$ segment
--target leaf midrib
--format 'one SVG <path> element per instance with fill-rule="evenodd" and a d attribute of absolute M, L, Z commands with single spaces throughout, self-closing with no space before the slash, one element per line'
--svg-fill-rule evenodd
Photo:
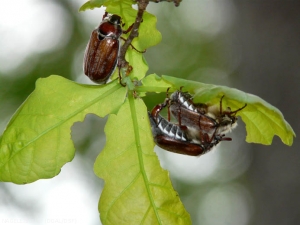
<path fill-rule="evenodd" d="M 97 102 L 111 94 L 116 91 L 120 88 L 123 88 L 119 85 L 117 84 L 102 94 L 98 97 L 97 97 L 93 100 L 89 102 L 88 102 L 78 109 L 76 110 L 64 119 L 52 126 L 40 133 L 41 134 L 37 136 L 28 142 L 14 154 L 4 163 L 3 164 L 1 167 L 2 168 L 8 163 L 16 156 L 20 153 L 27 147 L 31 144 L 39 139 L 54 129 L 55 129 L 68 121 L 84 110 L 88 108 Z M 30 170 L 29 168 L 28 173 Z"/>
<path fill-rule="evenodd" d="M 137 119 L 137 115 L 138 115 L 136 111 L 134 99 L 133 94 L 130 90 L 128 97 L 133 124 L 134 131 L 136 143 L 136 145 L 138 157 L 140 168 L 141 173 L 144 181 L 147 193 L 147 194 L 149 197 L 150 203 L 153 209 L 156 216 L 157 220 L 159 224 L 162 224 L 160 219 L 159 216 L 157 208 L 155 204 L 154 199 L 149 187 L 149 181 L 147 177 L 145 169 L 143 165 L 144 165 L 141 146 L 139 128 Z"/>

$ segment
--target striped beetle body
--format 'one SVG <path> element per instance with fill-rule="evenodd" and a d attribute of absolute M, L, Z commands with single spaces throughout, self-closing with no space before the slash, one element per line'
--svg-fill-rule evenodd
<path fill-rule="evenodd" d="M 149 115 L 154 140 L 158 146 L 166 150 L 177 153 L 195 156 L 203 154 L 209 151 L 221 141 L 231 141 L 232 139 L 228 137 L 225 137 L 225 133 L 227 133 L 233 129 L 237 125 L 236 121 L 237 121 L 236 113 L 246 107 L 246 105 L 238 110 L 232 111 L 228 108 L 223 111 L 222 108 L 222 102 L 223 96 L 220 101 L 220 108 L 213 106 L 209 106 L 205 104 L 195 104 L 192 100 L 192 96 L 188 93 L 180 91 L 175 92 L 169 97 L 165 99 L 164 103 L 155 106 Z M 168 120 L 167 120 L 160 116 L 160 111 L 167 107 L 168 109 Z M 171 113 L 178 122 L 178 125 L 170 122 Z"/>
<path fill-rule="evenodd" d="M 153 113 L 148 113 L 153 134 L 155 143 L 160 147 L 168 151 L 176 153 L 188 155 L 192 156 L 196 156 L 201 155 L 207 152 L 213 147 L 215 143 L 201 144 L 197 139 L 193 139 L 190 137 L 188 132 L 177 125 L 169 122 L 158 114 L 156 117 L 153 117 Z"/>
<path fill-rule="evenodd" d="M 105 18 L 104 18 L 100 25 L 92 32 L 90 39 L 85 51 L 84 58 L 84 73 L 93 81 L 100 84 L 106 83 L 109 78 L 112 74 L 117 64 L 117 60 L 119 52 L 120 44 L 119 39 L 123 32 L 121 26 L 121 18 L 117 15 L 111 15 Z"/>
<path fill-rule="evenodd" d="M 205 104 L 192 102 L 192 97 L 190 94 L 181 92 L 182 91 L 175 91 L 171 96 L 169 102 L 169 109 L 171 114 L 178 120 L 180 125 L 191 127 L 202 132 L 206 132 L 212 139 L 212 135 L 217 136 L 223 136 L 234 129 L 237 125 L 237 120 L 236 113 L 241 110 L 245 108 L 247 104 L 241 108 L 233 111 L 228 107 L 227 109 L 223 111 L 222 106 L 223 95 L 221 99 L 219 109 L 216 105 L 210 106 Z M 223 137 L 222 140 L 231 140 L 231 138 L 225 138 Z"/>

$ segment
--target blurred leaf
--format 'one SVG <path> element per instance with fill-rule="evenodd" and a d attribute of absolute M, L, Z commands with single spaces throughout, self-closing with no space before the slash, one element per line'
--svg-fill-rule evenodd
<path fill-rule="evenodd" d="M 84 11 L 89 9 L 93 10 L 95 8 L 99 8 L 106 2 L 110 0 L 92 0 L 90 1 L 89 1 L 83 4 L 79 9 L 79 11 Z"/>
<path fill-rule="evenodd" d="M 189 215 L 185 210 L 177 194 L 173 189 L 170 181 L 168 172 L 161 168 L 157 157 L 154 151 L 154 145 L 146 107 L 141 99 L 134 99 L 133 95 L 130 91 L 129 97 L 120 109 L 117 115 L 110 115 L 105 130 L 107 141 L 105 148 L 97 158 L 94 166 L 94 170 L 97 175 L 105 180 L 105 185 L 99 203 L 99 210 L 102 223 L 106 225 L 111 224 L 185 224 L 192 224 Z"/>
<path fill-rule="evenodd" d="M 123 102 L 126 94 L 126 89 L 119 85 L 117 81 L 112 82 L 108 85 L 96 86 L 78 84 L 61 77 L 53 75 L 47 78 L 38 79 L 36 83 L 36 88 L 33 92 L 21 106 L 12 118 L 2 136 L 0 144 L 0 181 L 9 181 L 20 184 L 29 183 L 44 178 L 50 178 L 58 174 L 62 166 L 73 159 L 74 155 L 74 148 L 70 134 L 70 129 L 74 122 L 83 121 L 86 114 L 93 113 L 101 117 L 117 111 L 119 107 Z"/>
<path fill-rule="evenodd" d="M 240 91 L 236 89 L 223 86 L 214 85 L 191 81 L 168 76 L 163 76 L 160 78 L 155 75 L 151 75 L 142 80 L 144 86 L 139 91 L 147 91 L 155 90 L 155 86 L 159 87 L 157 90 L 165 89 L 166 93 L 167 88 L 171 86 L 170 92 L 178 90 L 183 86 L 183 91 L 187 91 L 192 94 L 194 94 L 194 102 L 199 103 L 204 103 L 212 105 L 219 104 L 221 97 L 225 95 L 222 102 L 224 107 L 230 107 L 233 111 L 242 107 L 247 103 L 247 107 L 237 113 L 239 114 L 246 125 L 247 136 L 246 141 L 250 143 L 259 143 L 267 145 L 271 145 L 274 135 L 279 136 L 284 144 L 291 146 L 293 142 L 293 138 L 295 134 L 292 128 L 284 118 L 281 112 L 276 108 L 257 96 Z M 152 86 L 147 87 L 150 83 Z"/>
<path fill-rule="evenodd" d="M 80 7 L 79 11 L 84 11 L 89 9 L 93 10 L 95 8 L 100 8 L 101 6 L 112 7 L 116 7 L 123 8 L 123 5 L 131 5 L 137 3 L 132 0 L 91 0 L 85 3 Z M 110 9 L 108 9 L 107 12 L 112 13 Z M 118 15 L 122 16 L 119 14 L 118 14 Z"/>
<path fill-rule="evenodd" d="M 137 10 L 133 8 L 132 9 L 132 5 L 136 2 L 134 2 L 130 0 L 126 0 L 124 1 L 118 1 L 110 2 L 109 4 L 105 4 L 106 8 L 106 10 L 108 13 L 115 14 L 119 15 L 122 19 L 122 23 L 124 24 L 123 30 L 127 30 L 129 26 L 131 26 L 134 22 L 137 14 Z"/>

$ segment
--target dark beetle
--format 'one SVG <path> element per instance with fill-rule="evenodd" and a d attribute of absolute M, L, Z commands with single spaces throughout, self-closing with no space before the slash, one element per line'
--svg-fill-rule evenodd
<path fill-rule="evenodd" d="M 213 146 L 217 145 L 220 141 L 224 140 L 228 140 L 228 138 L 224 138 L 225 135 L 217 134 L 217 122 L 213 119 L 205 115 L 192 110 L 193 104 L 190 108 L 190 111 L 183 106 L 176 102 L 168 98 L 166 98 L 165 102 L 157 105 L 152 109 L 151 114 L 151 118 L 155 120 L 157 126 L 156 130 L 160 130 L 160 133 L 153 128 L 153 123 L 151 123 L 154 140 L 157 144 L 159 146 L 166 150 L 188 155 L 196 155 L 203 154 L 210 150 Z M 175 102 L 177 107 L 179 117 L 181 121 L 178 126 L 170 122 L 170 118 L 168 118 L 168 121 L 160 116 L 160 111 L 164 108 L 168 106 L 174 108 Z M 176 131 L 180 130 L 180 134 L 183 133 L 185 138 L 178 139 L 174 131 L 173 133 L 167 132 L 171 126 L 173 130 L 175 129 Z M 200 125 L 202 129 L 199 129 Z M 196 144 L 197 146 L 193 146 Z"/>
<path fill-rule="evenodd" d="M 192 97 L 189 93 L 177 91 L 165 99 L 164 103 L 156 105 L 149 114 L 154 140 L 156 144 L 166 150 L 182 154 L 191 155 L 198 155 L 206 153 L 221 141 L 231 141 L 232 139 L 228 137 L 225 137 L 225 133 L 229 132 L 237 125 L 236 121 L 237 121 L 236 113 L 246 107 L 246 105 L 238 110 L 232 111 L 228 108 L 223 111 L 222 106 L 222 102 L 223 96 L 220 101 L 220 108 L 213 106 L 209 106 L 205 104 L 197 104 L 192 101 Z M 167 120 L 160 116 L 160 112 L 167 107 L 168 109 L 168 120 Z M 178 122 L 178 125 L 171 123 L 170 121 L 171 113 Z"/>
<path fill-rule="evenodd" d="M 176 153 L 188 155 L 192 156 L 196 156 L 201 155 L 207 152 L 215 145 L 220 141 L 216 139 L 212 142 L 208 143 L 202 143 L 198 139 L 194 139 L 189 135 L 189 131 L 184 128 L 183 129 L 177 125 L 169 122 L 158 114 L 157 114 L 156 118 L 152 116 L 156 113 L 152 112 L 153 113 L 148 113 L 153 134 L 155 143 L 160 147 L 168 151 Z"/>
<path fill-rule="evenodd" d="M 237 126 L 237 120 L 236 113 L 246 107 L 247 104 L 241 108 L 233 111 L 228 107 L 227 109 L 223 111 L 222 106 L 222 102 L 224 95 L 220 101 L 220 107 L 214 106 L 209 106 L 205 104 L 197 104 L 193 103 L 191 95 L 180 91 L 175 91 L 170 97 L 168 105 L 169 109 L 171 113 L 179 122 L 179 124 L 186 126 L 190 126 L 203 132 L 203 131 L 209 134 L 223 135 L 227 133 Z M 232 140 L 229 138 L 224 138 L 221 140 Z"/>
<path fill-rule="evenodd" d="M 106 83 L 109 78 L 112 74 L 116 66 L 119 51 L 120 43 L 119 39 L 123 32 L 121 25 L 121 17 L 117 15 L 111 15 L 103 19 L 103 20 L 97 29 L 93 30 L 91 35 L 90 40 L 86 48 L 84 56 L 84 73 L 93 81 L 97 83 Z"/>
<path fill-rule="evenodd" d="M 200 109 L 196 107 L 192 100 L 191 95 L 180 91 L 175 91 L 170 97 L 168 101 L 168 113 L 174 116 L 178 122 L 180 126 L 186 126 L 191 128 L 195 130 L 195 136 L 199 131 L 203 141 L 208 141 L 213 138 L 217 131 L 218 124 L 216 120 L 207 115 Z"/>

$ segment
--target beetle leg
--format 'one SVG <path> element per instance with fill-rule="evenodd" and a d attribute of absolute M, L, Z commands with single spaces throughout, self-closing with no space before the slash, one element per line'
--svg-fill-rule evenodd
<path fill-rule="evenodd" d="M 151 112 L 151 116 L 157 120 L 157 118 L 161 110 L 166 107 L 165 103 L 161 103 L 163 104 L 159 104 L 154 107 Z"/>
<path fill-rule="evenodd" d="M 127 30 L 123 30 L 123 33 L 126 34 L 132 30 L 134 24 L 133 24 L 130 26 L 129 27 Z M 123 27 L 125 24 L 122 24 Z"/>
<path fill-rule="evenodd" d="M 139 53 L 145 53 L 146 51 L 146 49 L 142 51 L 141 51 L 137 49 L 131 44 L 130 45 L 133 49 Z M 124 41 L 128 40 L 123 37 L 119 37 Z"/>
<path fill-rule="evenodd" d="M 181 107 L 179 107 L 178 110 L 178 121 L 180 128 L 182 126 L 181 123 Z"/>
<path fill-rule="evenodd" d="M 170 109 L 171 101 L 169 97 L 169 93 L 170 87 L 168 87 L 166 93 L 166 98 L 164 102 L 164 104 L 167 106 L 168 118 L 169 123 L 171 119 Z"/>
<path fill-rule="evenodd" d="M 106 18 L 108 14 L 109 13 L 105 11 L 104 15 L 103 15 L 102 19 L 103 21 L 105 17 Z"/>

